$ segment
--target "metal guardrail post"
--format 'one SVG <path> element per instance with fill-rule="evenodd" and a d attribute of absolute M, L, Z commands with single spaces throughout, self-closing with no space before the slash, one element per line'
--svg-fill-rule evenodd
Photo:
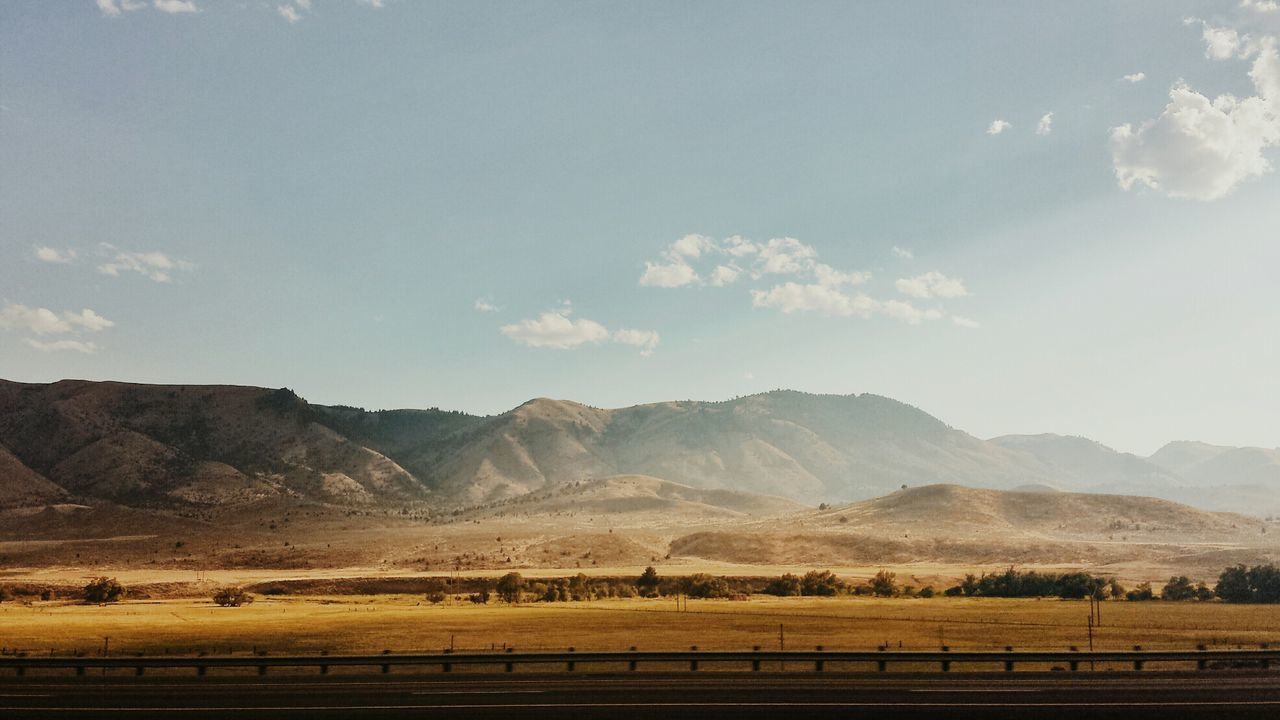
<path fill-rule="evenodd" d="M 690 659 L 690 671 L 698 671 L 698 659 Z M 691 652 L 695 652 L 698 650 L 697 646 L 691 646 L 690 649 Z"/>
<path fill-rule="evenodd" d="M 814 668 L 815 672 L 823 672 L 824 668 L 824 660 L 820 659 L 816 659 L 814 664 Z M 823 652 L 823 646 L 819 645 L 815 648 L 817 652 Z"/>
<path fill-rule="evenodd" d="M 1012 672 L 1014 669 L 1014 661 L 1010 660 L 1005 660 L 1004 667 L 1006 672 Z M 1013 650 L 1013 646 L 1006 646 L 1004 651 L 1011 653 Z"/>
<path fill-rule="evenodd" d="M 1202 658 L 1196 660 L 1197 670 L 1202 671 L 1207 669 L 1207 661 Z M 1196 649 L 1202 652 L 1207 650 L 1207 646 L 1203 644 L 1198 645 Z"/>
<path fill-rule="evenodd" d="M 505 663 L 505 672 L 511 673 L 514 669 L 514 663 L 509 661 Z M 509 654 L 514 652 L 514 647 L 509 647 L 504 651 Z"/>
<path fill-rule="evenodd" d="M 448 673 L 452 671 L 452 663 L 448 662 L 444 662 L 442 665 L 442 672 Z M 445 648 L 442 654 L 448 655 L 453 653 L 452 648 Z"/>
<path fill-rule="evenodd" d="M 637 671 L 637 664 L 636 660 L 632 659 L 628 663 L 628 667 L 629 671 Z M 637 649 L 636 646 L 632 646 L 629 648 L 629 652 L 636 652 Z"/>
<path fill-rule="evenodd" d="M 751 662 L 752 667 L 751 668 L 753 672 L 760 672 L 760 660 L 757 658 L 753 658 Z M 753 652 L 758 653 L 760 650 L 760 646 L 756 645 L 757 646 L 753 646 Z"/>
<path fill-rule="evenodd" d="M 575 671 L 575 663 L 572 659 L 566 662 L 566 670 L 570 672 Z M 571 653 L 575 652 L 575 647 L 569 647 L 567 652 Z"/>
<path fill-rule="evenodd" d="M 1068 662 L 1070 671 L 1074 672 L 1078 671 L 1079 667 L 1079 661 L 1075 659 L 1070 659 Z M 1078 652 L 1077 646 L 1070 646 L 1070 652 Z"/>
<path fill-rule="evenodd" d="M 1144 661 L 1140 659 L 1135 659 L 1133 662 L 1133 667 L 1135 671 L 1140 671 L 1143 669 Z M 1142 647 L 1138 645 L 1134 645 L 1132 649 L 1136 652 L 1142 651 Z"/>
<path fill-rule="evenodd" d="M 877 661 L 877 670 L 880 672 L 887 672 L 887 664 L 886 660 L 881 659 Z M 883 645 L 878 648 L 878 652 L 884 652 L 886 649 Z"/>
<path fill-rule="evenodd" d="M 941 670 L 944 672 L 949 672 L 951 667 L 951 660 L 942 660 L 941 665 Z M 950 651 L 950 647 L 945 645 L 941 647 L 941 651 L 945 653 Z"/>

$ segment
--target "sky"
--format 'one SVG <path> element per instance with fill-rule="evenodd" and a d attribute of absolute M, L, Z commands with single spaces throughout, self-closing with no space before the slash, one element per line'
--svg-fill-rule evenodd
<path fill-rule="evenodd" d="M 1082 435 L 1143 455 L 1172 440 L 1280 446 L 1280 62 L 1280 4 L 1267 0 L 1036 3 L 1014 2 L 411 2 L 407 0 L 82 0 L 11 0 L 0 5 L 0 378 L 36 383 L 64 378 L 290 387 L 312 402 L 377 408 L 440 407 L 490 415 L 543 395 L 607 407 L 680 399 L 719 400 L 783 387 L 817 393 L 876 393 L 908 402 L 976 436 L 1048 432 Z"/>

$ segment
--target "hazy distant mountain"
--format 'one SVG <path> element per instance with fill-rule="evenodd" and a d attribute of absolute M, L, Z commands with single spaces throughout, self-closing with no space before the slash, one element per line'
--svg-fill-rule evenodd
<path fill-rule="evenodd" d="M 162 386 L 66 381 L 50 384 L 0 383 L 0 503 L 41 502 L 64 498 L 99 498 L 141 507 L 218 507 L 273 498 L 301 498 L 329 503 L 400 508 L 423 501 L 443 510 L 495 502 L 574 482 L 624 475 L 642 475 L 703 490 L 733 490 L 812 504 L 860 500 L 908 486 L 942 483 L 1003 489 L 1034 485 L 1065 490 L 1152 495 L 1213 508 L 1262 513 L 1280 511 L 1280 453 L 1270 450 L 1177 443 L 1146 459 L 1118 452 L 1087 439 L 1052 435 L 1006 436 L 986 442 L 951 427 L 915 407 L 871 394 L 842 396 L 776 391 L 723 402 L 677 401 L 606 410 L 567 401 L 537 399 L 491 418 L 437 410 L 377 411 L 311 405 L 287 390 L 224 386 Z"/>
<path fill-rule="evenodd" d="M 907 484 L 948 482 L 987 487 L 1005 487 L 1054 479 L 1035 458 L 988 443 L 952 428 L 916 408 L 877 395 L 829 396 L 779 391 L 722 402 L 681 401 L 604 410 L 564 401 L 537 399 L 501 415 L 465 425 L 449 448 L 430 457 L 418 454 L 403 462 L 429 480 L 442 494 L 481 501 L 522 494 L 550 484 L 618 474 L 644 474 L 696 487 L 738 489 L 813 503 L 874 496 Z"/>
<path fill-rule="evenodd" d="M 1097 442 L 1083 437 L 1051 434 L 1010 435 L 993 438 L 989 441 L 1011 450 L 1017 450 L 1033 455 L 1048 468 L 1059 487 L 1066 489 L 1120 493 L 1152 494 L 1150 491 L 1180 485 L 1181 481 L 1177 475 L 1147 460 L 1128 453 L 1121 453 Z"/>

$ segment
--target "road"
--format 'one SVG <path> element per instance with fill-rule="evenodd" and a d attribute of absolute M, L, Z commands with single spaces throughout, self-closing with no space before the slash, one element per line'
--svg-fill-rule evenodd
<path fill-rule="evenodd" d="M 233 718 L 237 720 L 309 718 L 658 718 L 807 718 L 812 717 L 922 719 L 966 718 L 975 720 L 1072 718 L 1140 720 L 1146 718 L 1280 718 L 1280 672 L 1147 673 L 1047 673 L 819 675 L 812 674 L 738 673 L 519 674 L 506 677 L 488 674 L 296 677 L 128 678 L 124 677 L 0 677 L 0 717 L 24 720 L 63 718 L 187 718 Z"/>

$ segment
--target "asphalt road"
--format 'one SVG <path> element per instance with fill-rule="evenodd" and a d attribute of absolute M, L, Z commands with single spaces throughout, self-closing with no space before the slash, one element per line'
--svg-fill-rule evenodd
<path fill-rule="evenodd" d="M 51 677 L 0 677 L 0 717 L 15 720 L 42 720 L 52 718 L 233 718 L 237 720 L 309 718 L 654 718 L 894 718 L 1048 719 L 1239 718 L 1280 718 L 1280 673 L 1208 672 L 1204 673 L 988 674 L 875 675 L 739 673 L 554 674 L 417 676 L 135 678 Z"/>

